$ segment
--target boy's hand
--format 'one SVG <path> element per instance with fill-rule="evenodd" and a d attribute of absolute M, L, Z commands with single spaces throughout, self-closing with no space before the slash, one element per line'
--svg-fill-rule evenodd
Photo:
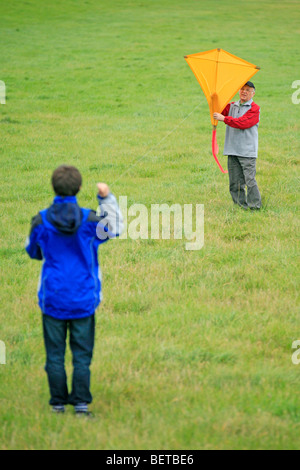
<path fill-rule="evenodd" d="M 105 183 L 97 183 L 98 193 L 100 197 L 104 198 L 108 196 L 110 191 L 108 185 Z"/>

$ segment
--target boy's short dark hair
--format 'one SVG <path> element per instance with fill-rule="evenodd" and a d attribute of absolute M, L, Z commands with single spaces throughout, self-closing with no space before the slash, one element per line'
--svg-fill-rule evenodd
<path fill-rule="evenodd" d="M 61 196 L 75 196 L 79 191 L 82 184 L 82 177 L 78 169 L 72 166 L 66 165 L 61 165 L 53 172 L 51 181 L 55 194 Z"/>

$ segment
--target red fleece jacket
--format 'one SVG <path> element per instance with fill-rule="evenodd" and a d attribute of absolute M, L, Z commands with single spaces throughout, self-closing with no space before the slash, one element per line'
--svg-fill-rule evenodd
<path fill-rule="evenodd" d="M 234 128 L 243 129 L 247 129 L 254 126 L 259 122 L 260 114 L 260 107 L 252 101 L 251 107 L 245 114 L 238 118 L 234 118 L 228 115 L 232 103 L 229 103 L 225 108 L 222 113 L 225 117 L 224 123 L 229 126 Z"/>

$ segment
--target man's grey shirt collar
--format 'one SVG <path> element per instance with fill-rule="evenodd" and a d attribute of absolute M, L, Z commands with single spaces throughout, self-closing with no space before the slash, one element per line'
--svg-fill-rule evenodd
<path fill-rule="evenodd" d="M 250 99 L 250 100 L 244 103 L 240 103 L 240 100 L 237 101 L 233 104 L 237 106 L 238 106 L 242 105 L 240 106 L 249 106 L 253 103 L 253 99 Z"/>

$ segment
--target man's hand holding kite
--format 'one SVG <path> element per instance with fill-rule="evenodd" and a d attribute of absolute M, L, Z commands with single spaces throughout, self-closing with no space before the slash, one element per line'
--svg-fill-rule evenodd
<path fill-rule="evenodd" d="M 218 121 L 224 122 L 225 118 L 225 116 L 223 114 L 215 112 L 214 114 L 213 112 L 213 118 Z"/>

